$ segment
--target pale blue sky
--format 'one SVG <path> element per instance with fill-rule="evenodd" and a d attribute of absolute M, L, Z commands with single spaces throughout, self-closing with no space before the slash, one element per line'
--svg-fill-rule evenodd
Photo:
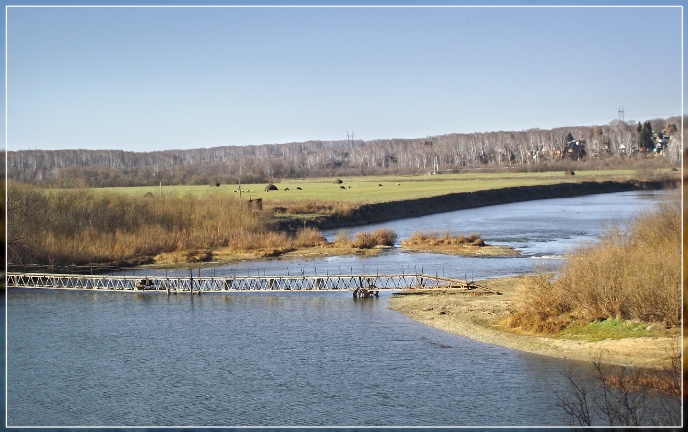
<path fill-rule="evenodd" d="M 618 106 L 624 106 L 627 121 L 681 115 L 681 8 L 418 8 L 10 8 L 8 12 L 8 149 L 113 148 L 140 151 L 317 140 L 345 139 L 348 130 L 361 139 L 422 137 L 447 133 L 540 128 L 587 124 L 605 124 L 618 117 Z"/>

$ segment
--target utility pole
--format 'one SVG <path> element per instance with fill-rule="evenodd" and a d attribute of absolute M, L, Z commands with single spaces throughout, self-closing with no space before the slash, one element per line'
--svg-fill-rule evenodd
<path fill-rule="evenodd" d="M 619 109 L 618 114 L 619 112 L 619 121 L 621 121 L 625 122 L 625 118 L 624 114 L 625 114 L 623 107 L 620 106 Z"/>
<path fill-rule="evenodd" d="M 239 192 L 239 200 L 241 200 L 241 181 L 242 167 L 240 164 L 240 171 L 238 184 Z"/>

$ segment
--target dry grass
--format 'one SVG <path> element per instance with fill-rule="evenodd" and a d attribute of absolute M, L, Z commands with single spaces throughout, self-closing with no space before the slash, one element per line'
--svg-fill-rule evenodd
<path fill-rule="evenodd" d="M 212 256 L 209 250 L 220 248 L 272 251 L 325 243 L 323 236 L 313 230 L 303 230 L 292 236 L 271 230 L 269 215 L 264 212 L 255 212 L 231 198 L 182 196 L 178 197 L 137 197 L 111 193 L 96 193 L 82 190 L 68 190 L 46 193 L 38 189 L 10 183 L 8 190 L 8 258 L 10 262 L 64 265 L 111 262 L 124 262 L 135 257 L 150 257 L 161 255 L 161 260 L 168 262 L 193 262 L 209 260 Z"/>
<path fill-rule="evenodd" d="M 151 262 L 154 256 L 158 263 L 202 262 L 213 259 L 213 251 L 240 254 L 247 253 L 256 257 L 274 257 L 302 248 L 330 247 L 325 237 L 315 229 L 305 227 L 293 235 L 276 231 L 271 222 L 271 211 L 253 211 L 232 197 L 206 196 L 167 196 L 159 197 L 129 196 L 113 193 L 95 193 L 83 190 L 67 190 L 47 192 L 32 187 L 10 184 L 8 199 L 8 260 L 12 263 L 58 265 L 105 263 L 124 265 L 128 262 Z M 392 230 L 381 229 L 370 233 L 355 233 L 355 240 L 340 238 L 334 242 L 351 248 L 366 249 L 381 245 L 393 245 L 396 235 Z"/>
<path fill-rule="evenodd" d="M 340 247 L 348 247 L 360 249 L 371 249 L 377 246 L 393 246 L 395 241 L 396 241 L 397 235 L 393 230 L 385 228 L 380 228 L 371 232 L 361 231 L 354 234 L 352 239 L 351 235 L 345 230 L 339 230 L 336 237 L 334 240 L 333 244 Z"/>
<path fill-rule="evenodd" d="M 544 274 L 531 278 L 524 285 L 517 307 L 517 312 L 508 319 L 509 326 L 537 333 L 555 333 L 567 327 L 608 319 L 635 320 L 648 323 L 660 322 L 669 327 L 681 324 L 681 213 L 680 200 L 676 196 L 660 204 L 657 212 L 641 215 L 626 232 L 613 227 L 603 237 L 599 245 L 584 248 L 567 257 L 564 267 L 554 278 Z"/>
<path fill-rule="evenodd" d="M 406 247 L 429 246 L 433 247 L 442 246 L 456 246 L 461 245 L 484 246 L 486 245 L 482 238 L 481 239 L 480 234 L 470 234 L 467 238 L 464 234 L 453 235 L 451 231 L 449 230 L 443 233 L 433 232 L 413 232 L 411 236 L 406 240 L 402 240 L 401 245 Z"/>
<path fill-rule="evenodd" d="M 357 232 L 354 236 L 353 246 L 360 249 L 371 249 L 377 246 L 393 246 L 397 236 L 393 230 L 384 228 L 378 228 L 371 233 L 365 232 Z"/>
<path fill-rule="evenodd" d="M 313 247 L 326 245 L 328 243 L 326 238 L 317 230 L 313 228 L 303 228 L 297 232 L 292 244 L 296 247 Z"/>
<path fill-rule="evenodd" d="M 351 215 L 353 211 L 359 208 L 360 204 L 352 202 L 342 201 L 316 200 L 270 200 L 266 205 L 266 209 L 271 210 L 274 214 L 291 216 L 300 215 L 337 215 L 345 217 Z"/>

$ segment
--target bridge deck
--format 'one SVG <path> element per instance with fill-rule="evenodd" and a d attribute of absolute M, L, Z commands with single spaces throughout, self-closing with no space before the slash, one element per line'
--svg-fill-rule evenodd
<path fill-rule="evenodd" d="M 40 273 L 7 273 L 7 287 L 113 291 L 209 292 L 266 291 L 343 290 L 397 290 L 409 288 L 472 288 L 472 284 L 454 279 L 422 274 L 362 275 L 299 276 L 215 277 L 156 277 L 91 275 L 48 274 Z"/>

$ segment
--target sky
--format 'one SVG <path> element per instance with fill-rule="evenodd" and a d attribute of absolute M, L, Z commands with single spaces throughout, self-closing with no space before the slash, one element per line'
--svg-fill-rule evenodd
<path fill-rule="evenodd" d="M 288 8 L 14 7 L 7 8 L 7 149 L 115 149 L 141 151 L 341 139 L 353 131 L 356 139 L 417 138 L 442 134 L 606 124 L 618 118 L 621 106 L 627 121 L 682 115 L 682 11 L 681 7 L 490 7 L 432 8 L 308 7 Z"/>

